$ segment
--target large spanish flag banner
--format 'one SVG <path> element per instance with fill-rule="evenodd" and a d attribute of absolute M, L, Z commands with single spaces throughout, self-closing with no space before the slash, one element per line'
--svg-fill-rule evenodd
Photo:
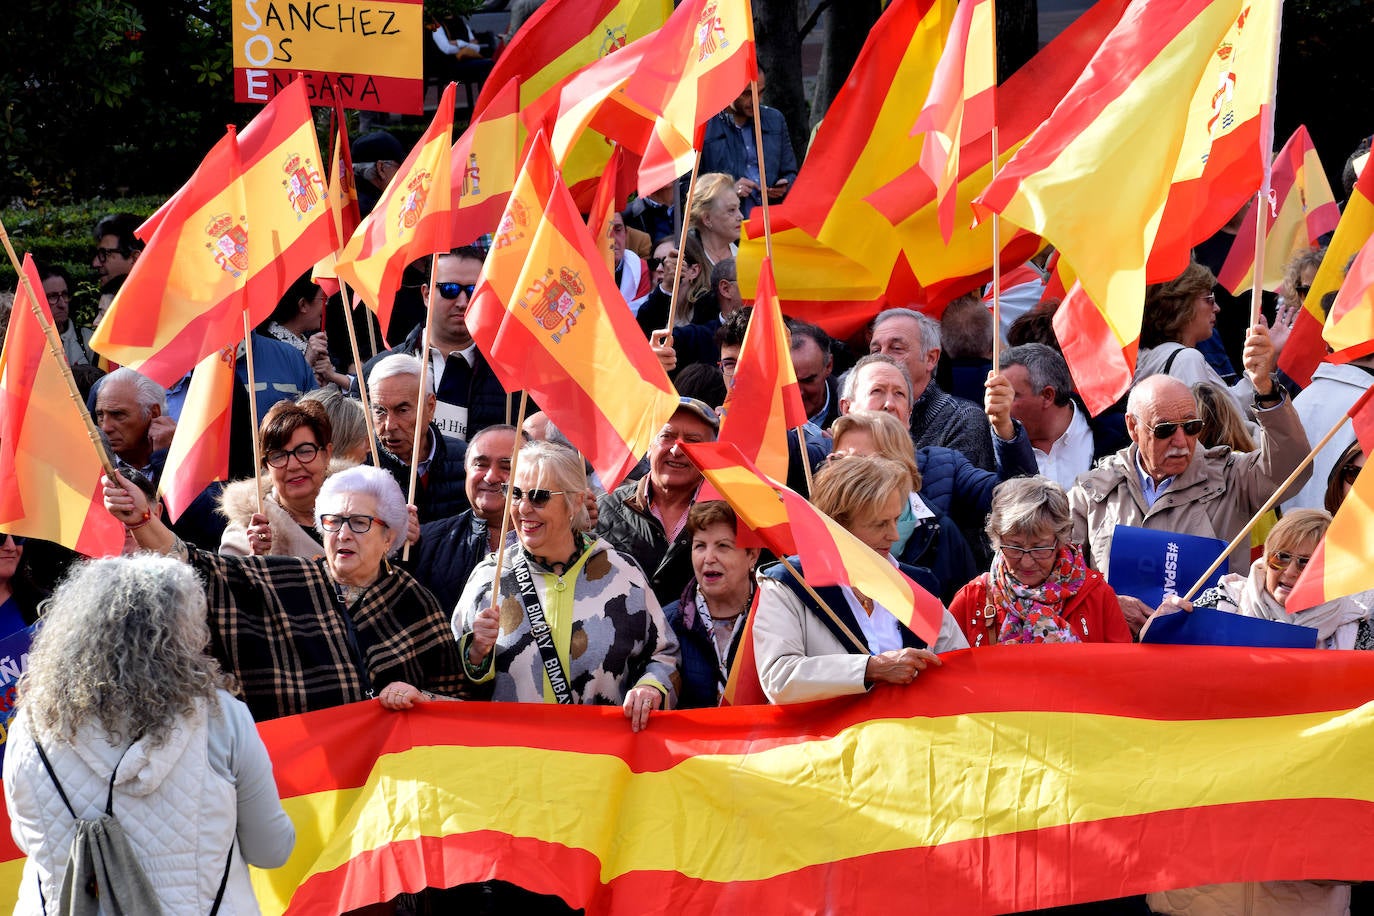
<path fill-rule="evenodd" d="M 100 482 L 102 467 L 96 444 L 92 442 L 64 378 L 59 358 L 52 351 L 33 310 L 36 305 L 50 325 L 53 321 L 45 299 L 32 300 L 22 282 L 16 293 L 3 349 L 0 353 L 0 480 L 0 531 L 57 542 L 88 556 L 118 555 L 124 543 L 123 526 L 104 510 Z M 25 255 L 23 272 L 35 293 L 43 288 L 31 256 Z"/>
<path fill-rule="evenodd" d="M 1276 157 L 1272 169 L 1271 187 L 1277 204 L 1266 212 L 1265 254 L 1263 288 L 1275 292 L 1283 280 L 1285 266 L 1294 255 L 1320 245 L 1320 237 L 1336 229 L 1340 213 L 1316 151 L 1305 126 L 1300 125 Z M 1256 228 L 1256 208 L 1250 207 L 1218 277 L 1218 282 L 1236 295 L 1252 287 Z"/>
<path fill-rule="evenodd" d="M 242 337 L 244 310 L 254 326 L 269 316 L 286 287 L 337 247 L 338 241 L 326 196 L 322 162 L 304 83 L 298 82 L 279 93 L 235 138 L 232 132 L 213 148 L 189 182 L 138 230 L 148 244 L 91 341 L 92 348 L 119 364 L 131 366 L 163 385 L 173 385 L 209 354 Z"/>
<path fill-rule="evenodd" d="M 1322 308 L 1323 298 L 1341 288 L 1346 267 L 1374 233 L 1374 168 L 1366 162 L 1355 185 L 1293 328 L 1291 336 L 1280 357 L 1278 365 L 1291 377 L 1303 384 L 1309 383 L 1313 372 L 1327 354 L 1327 340 L 1323 338 L 1327 317 Z M 1344 334 L 1338 334 L 1338 340 L 1344 340 Z"/>
<path fill-rule="evenodd" d="M 507 390 L 525 390 L 586 457 L 608 490 L 614 488 L 639 460 L 678 405 L 678 396 L 638 327 L 568 191 L 555 171 L 548 143 L 537 133 L 502 217 L 466 318 L 472 337 Z"/>
<path fill-rule="evenodd" d="M 787 431 L 808 422 L 791 358 L 789 339 L 778 300 L 770 262 L 765 258 L 752 311 L 740 352 L 731 390 L 727 393 L 719 436 L 719 441 L 732 443 L 766 475 L 775 479 L 786 480 L 789 464 Z"/>
<path fill-rule="evenodd" d="M 227 345 L 199 362 L 193 372 L 186 399 L 173 436 L 159 488 L 172 522 L 176 520 L 211 482 L 228 480 L 228 448 L 235 375 L 236 347 Z"/>
<path fill-rule="evenodd" d="M 406 266 L 419 258 L 453 247 L 450 152 L 454 109 L 455 83 L 448 83 L 431 124 L 413 148 L 367 218 L 362 221 L 339 255 L 336 270 L 339 278 L 348 284 L 378 316 L 380 327 L 388 328 L 395 294 Z"/>
<path fill-rule="evenodd" d="M 519 163 L 519 147 L 518 84 L 513 81 L 506 84 L 472 122 L 452 147 L 450 189 L 452 200 L 453 245 L 465 245 L 492 231 L 499 220 L 514 184 Z"/>
<path fill-rule="evenodd" d="M 337 914 L 424 888 L 499 879 L 561 898 L 593 916 L 779 912 L 888 913 L 896 902 L 931 913 L 988 914 L 1035 909 L 1214 882 L 1374 878 L 1374 706 L 1374 653 L 1086 644 L 991 648 L 950 654 L 909 687 L 880 687 L 865 695 L 803 705 L 655 713 L 647 730 L 634 735 L 619 709 L 533 704 L 427 703 L 410 712 L 388 713 L 374 700 L 260 724 L 279 790 L 297 831 L 296 850 L 283 868 L 253 875 L 266 914 Z M 0 824 L 0 885 L 13 902 L 23 865 L 6 824 Z"/>
<path fill-rule="evenodd" d="M 693 460 L 707 481 L 777 556 L 800 555 L 809 584 L 821 586 L 845 585 L 856 587 L 886 608 L 929 645 L 937 641 L 944 611 L 940 601 L 905 576 L 886 557 L 882 557 L 798 494 L 762 472 L 732 443 L 719 441 L 711 443 L 680 443 L 680 448 Z"/>
<path fill-rule="evenodd" d="M 1261 108 L 1272 89 L 1273 41 L 1277 31 L 1277 4 L 1270 0 L 1135 0 L 1063 101 L 974 204 L 996 212 L 1056 245 L 1096 309 L 1084 310 L 1085 318 L 1098 318 L 1077 331 L 1097 352 L 1123 353 L 1122 363 L 1134 369 L 1146 283 L 1171 279 L 1186 267 L 1191 246 L 1219 227 L 1257 189 L 1268 154 L 1260 151 Z M 1227 173 L 1216 175 L 1211 150 L 1224 130 L 1231 137 L 1239 119 L 1255 128 Z M 1102 399 L 1123 393 L 1131 377 L 1123 372 Z M 1213 226 L 1198 212 L 1205 197 L 1208 218 L 1221 214 Z M 1113 201 L 1108 219 L 1101 202 Z M 1254 106 L 1253 118 L 1239 102 Z"/>

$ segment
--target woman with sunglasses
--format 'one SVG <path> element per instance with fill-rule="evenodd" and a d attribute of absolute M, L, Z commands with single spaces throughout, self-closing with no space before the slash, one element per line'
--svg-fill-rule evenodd
<path fill-rule="evenodd" d="M 314 400 L 281 401 L 271 407 L 263 420 L 260 433 L 265 479 L 235 481 L 223 490 L 220 511 L 228 520 L 218 552 L 231 556 L 278 556 L 319 557 L 323 551 L 322 537 L 315 526 L 315 505 L 320 489 L 331 470 L 332 446 L 332 423 L 323 406 Z M 259 485 L 263 488 L 262 508 L 265 518 L 254 523 Z"/>
<path fill-rule="evenodd" d="M 1181 275 L 1170 281 L 1147 286 L 1135 381 L 1139 381 L 1152 375 L 1167 374 L 1191 386 L 1201 382 L 1209 382 L 1228 392 L 1243 413 L 1254 396 L 1253 386 L 1243 376 L 1234 386 L 1227 384 L 1196 347 L 1211 338 L 1219 311 L 1214 294 L 1216 278 L 1208 268 L 1192 261 Z"/>
<path fill-rule="evenodd" d="M 494 556 L 475 568 L 451 619 L 467 678 L 496 701 L 621 706 L 635 732 L 647 726 L 651 713 L 675 705 L 678 680 L 678 643 L 642 571 L 632 559 L 587 533 L 590 523 L 583 495 L 588 485 L 582 460 L 573 450 L 538 440 L 521 448 L 509 489 L 518 544 L 509 545 L 501 556 L 500 608 L 491 607 L 496 568 Z"/>
<path fill-rule="evenodd" d="M 26 538 L 6 533 L 0 533 L 0 637 L 6 636 L 34 623 L 38 617 L 38 606 L 46 596 L 33 579 L 23 560 Z"/>
<path fill-rule="evenodd" d="M 323 556 L 310 559 L 293 556 L 226 556 L 197 549 L 181 541 L 151 513 L 146 496 L 121 476 L 104 482 L 104 507 L 130 530 L 142 549 L 182 559 L 195 569 L 205 584 L 211 632 L 210 652 L 241 685 L 246 703 L 258 721 L 377 697 L 385 703 L 431 699 L 436 694 L 458 695 L 466 684 L 446 616 L 431 593 L 389 561 L 407 535 L 409 515 L 398 483 L 383 469 L 358 466 L 331 475 L 320 488 L 314 508 L 315 525 L 322 538 Z"/>
<path fill-rule="evenodd" d="M 986 529 L 995 553 L 991 569 L 961 589 L 949 608 L 973 647 L 1001 644 L 1104 642 L 1131 642 L 1132 638 L 1114 591 L 1098 572 L 1087 568 L 1081 547 L 1069 541 L 1072 527 L 1067 496 L 1058 483 L 1041 476 L 1010 479 L 996 486 Z"/>

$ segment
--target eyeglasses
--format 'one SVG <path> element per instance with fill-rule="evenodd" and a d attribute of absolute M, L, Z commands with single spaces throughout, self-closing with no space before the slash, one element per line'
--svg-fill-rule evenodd
<path fill-rule="evenodd" d="M 1202 301 L 1206 302 L 1209 304 L 1215 304 L 1216 298 L 1215 293 L 1208 293 L 1197 296 L 1197 298 Z"/>
<path fill-rule="evenodd" d="M 1039 563 L 1052 558 L 1058 551 L 1057 545 L 1043 546 L 1026 548 L 1010 545 L 998 545 L 998 549 L 1005 555 L 1008 561 L 1014 562 L 1028 556 Z"/>
<path fill-rule="evenodd" d="M 1363 469 L 1363 465 L 1359 465 L 1347 464 L 1341 469 L 1340 474 L 1342 481 L 1347 484 L 1353 485 Z"/>
<path fill-rule="evenodd" d="M 1300 573 L 1306 569 L 1312 557 L 1291 554 L 1284 552 L 1277 552 L 1266 556 L 1266 564 L 1270 569 L 1282 572 L 1295 562 Z"/>
<path fill-rule="evenodd" d="M 265 459 L 268 465 L 278 468 L 285 467 L 289 459 L 293 456 L 302 464 L 312 463 L 321 449 L 315 443 L 303 443 L 295 448 L 288 450 L 274 450 L 267 453 Z"/>
<path fill-rule="evenodd" d="M 102 263 L 106 262 L 109 257 L 117 255 L 127 258 L 127 254 L 120 248 L 113 248 L 97 247 L 94 258 Z"/>
<path fill-rule="evenodd" d="M 513 503 L 526 499 L 537 508 L 542 508 L 546 506 L 554 495 L 564 495 L 566 491 L 554 491 L 546 489 L 531 489 L 523 492 L 518 486 L 502 485 L 502 495 L 510 494 Z"/>
<path fill-rule="evenodd" d="M 1181 428 L 1187 437 L 1197 437 L 1205 426 L 1205 421 L 1201 419 L 1192 419 L 1179 422 L 1167 422 L 1154 425 L 1150 428 L 1154 437 L 1159 440 L 1165 440 L 1171 438 L 1177 430 Z"/>
<path fill-rule="evenodd" d="M 462 284 L 454 282 L 442 282 L 435 284 L 435 289 L 441 297 L 450 300 L 456 300 L 460 294 L 465 294 L 470 300 L 475 290 L 475 284 Z"/>
<path fill-rule="evenodd" d="M 351 515 L 325 514 L 320 516 L 320 525 L 328 532 L 334 533 L 340 531 L 345 523 L 353 534 L 365 534 L 370 531 L 375 523 L 384 527 L 388 527 L 385 522 L 371 515 Z"/>
<path fill-rule="evenodd" d="M 0 544 L 3 544 L 5 539 L 7 538 L 13 542 L 16 547 L 23 547 L 27 539 L 26 537 L 10 534 L 0 534 Z"/>
<path fill-rule="evenodd" d="M 1296 284 L 1294 288 L 1297 293 L 1304 298 L 1311 290 L 1311 285 Z"/>
<path fill-rule="evenodd" d="M 67 291 L 51 292 L 46 294 L 46 299 L 50 305 L 63 301 L 70 301 L 72 295 Z"/>

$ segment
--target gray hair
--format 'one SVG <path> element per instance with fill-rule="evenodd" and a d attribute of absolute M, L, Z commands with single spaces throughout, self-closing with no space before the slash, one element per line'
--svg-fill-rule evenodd
<path fill-rule="evenodd" d="M 927 352 L 933 349 L 941 349 L 941 328 L 939 322 L 929 316 L 915 310 L 907 308 L 893 308 L 884 310 L 878 314 L 873 323 L 875 331 L 882 323 L 892 318 L 903 317 L 914 319 L 918 323 L 921 336 L 921 347 L 923 352 Z"/>
<path fill-rule="evenodd" d="M 105 385 L 126 383 L 135 386 L 137 403 L 142 407 L 145 416 L 150 415 L 152 407 L 157 406 L 161 412 L 166 413 L 167 409 L 166 389 L 130 367 L 122 366 L 110 372 L 100 383 L 103 389 Z"/>
<path fill-rule="evenodd" d="M 974 292 L 954 299 L 947 305 L 940 322 L 943 350 L 951 359 L 962 358 L 987 358 L 991 355 L 993 339 L 996 333 L 989 308 L 982 300 L 978 293 Z"/>
<path fill-rule="evenodd" d="M 341 471 L 326 478 L 316 499 L 315 512 L 315 525 L 321 535 L 325 533 L 320 520 L 323 514 L 334 514 L 327 508 L 337 499 L 351 494 L 372 496 L 376 504 L 376 518 L 386 524 L 391 536 L 388 554 L 394 554 L 405 540 L 409 518 L 407 506 L 399 485 L 389 472 L 377 467 L 358 465 Z"/>
<path fill-rule="evenodd" d="M 227 682 L 216 661 L 204 652 L 210 640 L 204 587 L 188 565 L 170 558 L 143 553 L 132 556 L 94 560 L 77 565 L 54 593 L 32 646 L 28 669 L 19 681 L 19 706 L 28 712 L 36 736 L 73 740 L 81 727 L 97 723 L 116 744 L 146 737 L 154 747 L 165 742 L 179 717 L 193 715 L 196 699 L 209 699 Z"/>
<path fill-rule="evenodd" d="M 990 540 L 995 543 L 1007 535 L 1030 536 L 1041 530 L 1051 530 L 1058 545 L 1066 544 L 1071 536 L 1072 524 L 1068 500 L 1064 490 L 1058 483 L 1043 476 L 1011 478 L 998 484 L 994 490 L 991 511 L 987 520 L 985 530 Z"/>
<path fill-rule="evenodd" d="M 420 360 L 414 355 L 403 353 L 393 353 L 382 358 L 374 365 L 368 376 L 367 382 L 369 389 L 373 389 L 381 382 L 392 377 L 412 377 L 418 382 L 423 370 Z M 426 393 L 431 395 L 435 393 L 434 374 L 424 373 L 426 380 Z"/>
<path fill-rule="evenodd" d="M 553 442 L 536 440 L 523 446 L 519 452 L 518 467 L 533 466 L 544 472 L 550 489 L 563 490 L 571 515 L 571 527 L 573 531 L 585 531 L 591 528 L 590 516 L 585 503 L 584 495 L 587 488 L 587 478 L 583 462 L 576 451 Z"/>
<path fill-rule="evenodd" d="M 1061 354 L 1048 345 L 1031 342 L 1006 349 L 1001 352 L 999 360 L 999 371 L 1014 365 L 1022 366 L 1026 370 L 1031 388 L 1037 395 L 1047 387 L 1053 388 L 1055 393 L 1054 403 L 1059 406 L 1067 405 L 1074 388 L 1071 374 L 1065 360 Z"/>
<path fill-rule="evenodd" d="M 861 369 L 871 364 L 879 363 L 891 366 L 898 370 L 901 374 L 907 387 L 908 397 L 912 396 L 913 384 L 909 372 L 903 363 L 887 355 L 878 353 L 871 353 L 859 359 L 844 377 L 844 386 L 840 396 L 847 401 L 854 401 L 856 393 L 858 376 Z"/>
<path fill-rule="evenodd" d="M 320 404 L 329 418 L 331 427 L 331 440 L 336 456 L 346 455 L 368 444 L 366 417 L 359 401 L 349 397 L 336 387 L 331 385 L 308 391 L 298 399 L 298 403 L 309 400 Z"/>
<path fill-rule="evenodd" d="M 737 277 L 736 260 L 732 257 L 727 257 L 715 262 L 711 269 L 710 276 L 710 283 L 713 290 L 722 280 L 736 281 Z"/>

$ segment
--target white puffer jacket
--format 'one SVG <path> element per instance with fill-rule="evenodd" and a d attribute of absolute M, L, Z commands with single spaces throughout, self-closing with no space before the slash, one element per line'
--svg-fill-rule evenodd
<path fill-rule="evenodd" d="M 246 864 L 272 868 L 284 863 L 294 844 L 294 828 L 281 806 L 269 759 L 246 705 L 220 690 L 217 710 L 198 700 L 195 715 L 183 718 L 162 746 L 151 748 L 142 739 L 129 748 L 110 742 L 98 726 L 84 726 L 74 744 L 52 738 L 43 746 L 74 810 L 84 818 L 103 814 L 110 772 L 117 766 L 113 808 L 167 914 L 208 914 L 223 877 L 230 845 L 236 841 L 227 888 L 219 911 L 222 916 L 259 913 Z M 3 767 L 5 797 L 16 843 L 27 856 L 15 914 L 42 913 L 38 884 L 50 906 L 57 901 L 76 826 L 39 757 L 22 707 L 8 734 Z"/>

